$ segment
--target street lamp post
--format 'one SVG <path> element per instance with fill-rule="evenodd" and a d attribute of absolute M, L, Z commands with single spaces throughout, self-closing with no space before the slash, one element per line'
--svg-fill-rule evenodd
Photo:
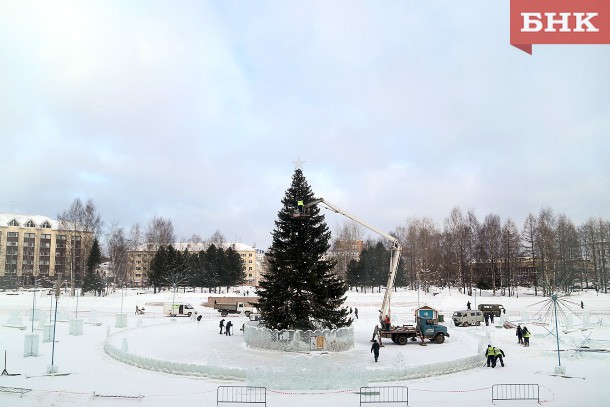
<path fill-rule="evenodd" d="M 36 299 L 36 278 L 34 275 L 34 287 L 33 298 L 32 317 L 31 331 L 33 334 L 34 324 L 35 315 Z"/>
<path fill-rule="evenodd" d="M 420 270 L 418 270 L 417 275 L 417 293 L 418 305 L 418 309 L 420 306 L 420 298 L 419 294 L 420 288 Z"/>
<path fill-rule="evenodd" d="M 52 357 L 51 366 L 48 373 L 56 373 L 56 369 L 54 365 L 54 353 L 56 338 L 56 332 L 57 314 L 58 302 L 58 298 L 60 294 L 61 281 L 62 273 L 58 273 L 55 291 L 55 314 L 53 330 Z"/>
<path fill-rule="evenodd" d="M 476 287 L 475 285 L 474 292 L 474 308 L 477 309 L 476 296 Z"/>

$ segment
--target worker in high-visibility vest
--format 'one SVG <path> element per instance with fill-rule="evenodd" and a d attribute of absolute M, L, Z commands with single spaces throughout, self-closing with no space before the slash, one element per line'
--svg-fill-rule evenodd
<path fill-rule="evenodd" d="M 495 367 L 495 351 L 491 344 L 489 344 L 487 349 L 485 353 L 485 355 L 487 358 L 487 367 Z"/>
<path fill-rule="evenodd" d="M 504 367 L 503 357 L 505 357 L 505 355 L 502 349 L 496 347 L 495 349 L 494 347 L 495 352 L 495 356 L 494 365 L 494 367 L 499 359 L 500 362 L 502 367 Z"/>
<path fill-rule="evenodd" d="M 531 335 L 528 329 L 524 326 L 522 330 L 523 334 L 524 344 L 525 347 L 529 347 L 529 339 Z"/>
<path fill-rule="evenodd" d="M 299 214 L 303 214 L 304 205 L 304 201 L 303 200 L 299 200 L 297 203 Z"/>

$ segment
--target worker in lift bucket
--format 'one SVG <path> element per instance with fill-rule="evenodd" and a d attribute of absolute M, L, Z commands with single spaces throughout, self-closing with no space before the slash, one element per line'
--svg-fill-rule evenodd
<path fill-rule="evenodd" d="M 298 213 L 302 215 L 303 213 L 304 206 L 304 202 L 303 200 L 299 200 L 297 203 L 298 211 Z"/>

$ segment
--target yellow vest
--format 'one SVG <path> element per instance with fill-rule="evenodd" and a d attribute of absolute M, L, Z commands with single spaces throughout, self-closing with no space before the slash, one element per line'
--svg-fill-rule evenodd
<path fill-rule="evenodd" d="M 487 350 L 486 356 L 495 356 L 495 349 L 492 347 L 488 347 Z"/>

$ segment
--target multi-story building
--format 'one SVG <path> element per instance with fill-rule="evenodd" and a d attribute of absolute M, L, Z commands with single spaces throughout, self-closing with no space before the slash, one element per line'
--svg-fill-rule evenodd
<path fill-rule="evenodd" d="M 47 217 L 38 215 L 22 215 L 10 213 L 0 213 L 0 287 L 11 288 L 22 286 L 33 286 L 35 277 L 38 285 L 51 286 L 57 273 L 62 273 L 65 280 L 74 271 L 76 284 L 80 285 L 86 257 L 84 241 L 92 241 L 92 233 L 71 228 L 67 230 L 60 228 L 60 223 Z"/>
<path fill-rule="evenodd" d="M 351 260 L 358 260 L 363 249 L 364 242 L 359 239 L 357 240 L 334 240 L 329 255 L 332 258 L 336 261 L 335 272 L 337 275 L 344 279 L 347 277 L 347 272 L 349 264 Z"/>
<path fill-rule="evenodd" d="M 151 245 L 145 244 L 140 246 L 135 250 L 128 251 L 127 280 L 131 286 L 144 286 L 148 285 L 148 273 L 157 248 Z M 245 284 L 251 286 L 257 286 L 264 268 L 264 259 L 265 255 L 264 251 L 243 243 L 224 243 L 220 246 L 225 250 L 230 248 L 236 251 L 240 256 L 244 266 L 245 280 Z M 174 243 L 172 246 L 178 251 L 198 252 L 207 250 L 210 245 L 209 243 Z"/>

